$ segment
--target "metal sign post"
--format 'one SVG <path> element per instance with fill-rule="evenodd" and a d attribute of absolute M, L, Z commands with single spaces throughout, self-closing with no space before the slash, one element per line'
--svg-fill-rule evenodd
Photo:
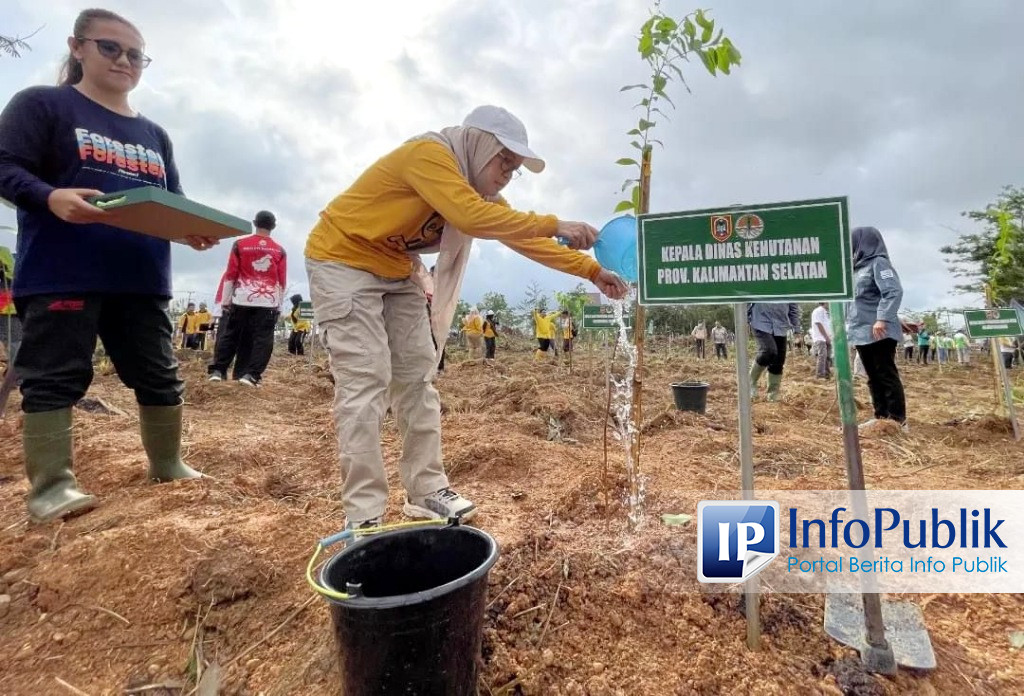
<path fill-rule="evenodd" d="M 734 319 L 736 338 L 739 434 L 739 451 L 741 474 L 741 482 L 744 500 L 753 500 L 754 484 L 751 403 L 751 390 L 748 361 L 747 303 L 735 303 L 734 308 Z M 759 579 L 755 576 L 744 584 L 745 605 L 747 620 L 747 644 L 750 649 L 759 649 L 761 635 L 759 613 Z"/>

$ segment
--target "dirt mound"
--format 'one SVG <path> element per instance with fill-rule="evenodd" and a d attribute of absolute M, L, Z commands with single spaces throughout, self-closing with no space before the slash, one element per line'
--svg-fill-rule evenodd
<path fill-rule="evenodd" d="M 920 598 L 940 662 L 936 672 L 883 678 L 863 673 L 856 655 L 825 637 L 821 595 L 762 595 L 763 649 L 752 653 L 745 648 L 745 620 L 739 596 L 695 590 L 696 529 L 660 523 L 662 513 L 695 513 L 691 490 L 729 490 L 738 486 L 735 374 L 731 362 L 701 361 L 661 345 L 645 369 L 641 464 L 647 487 L 646 520 L 636 533 L 626 532 L 626 483 L 620 444 L 610 438 L 605 462 L 606 354 L 580 349 L 572 369 L 533 361 L 531 353 L 500 354 L 498 363 L 465 362 L 452 350 L 447 373 L 436 382 L 442 396 L 445 462 L 454 485 L 481 508 L 476 523 L 498 538 L 503 553 L 490 575 L 480 679 L 481 694 L 869 694 L 1024 693 L 1024 664 L 1006 640 L 1024 609 L 1021 595 L 936 595 Z M 277 355 L 260 391 L 229 382 L 208 383 L 201 357 L 182 355 L 187 404 L 184 443 L 187 460 L 215 478 L 155 486 L 146 481 L 134 399 L 111 375 L 99 374 L 90 394 L 125 416 L 75 410 L 76 473 L 83 488 L 100 497 L 100 508 L 57 525 L 28 526 L 16 399 L 8 419 L 0 422 L 0 594 L 10 598 L 0 602 L 0 694 L 71 693 L 57 678 L 90 695 L 150 687 L 144 694 L 189 694 L 202 666 L 221 666 L 221 694 L 335 694 L 339 683 L 327 607 L 304 583 L 305 567 L 315 541 L 337 531 L 343 520 L 338 498 L 339 473 L 330 406 L 333 384 L 326 364 Z M 991 367 L 977 364 L 966 370 L 900 366 L 908 387 L 911 431 L 888 431 L 862 440 L 868 482 L 877 488 L 1019 488 L 1024 458 L 1003 420 L 992 415 Z M 753 405 L 756 486 L 809 489 L 842 487 L 845 471 L 833 385 L 814 380 L 811 359 L 796 355 L 787 365 L 782 402 Z M 710 383 L 707 414 L 678 412 L 673 405 L 669 383 L 697 377 Z M 388 417 L 381 440 L 392 486 L 388 520 L 400 521 L 399 436 Z M 857 382 L 861 420 L 870 417 L 865 385 Z"/>

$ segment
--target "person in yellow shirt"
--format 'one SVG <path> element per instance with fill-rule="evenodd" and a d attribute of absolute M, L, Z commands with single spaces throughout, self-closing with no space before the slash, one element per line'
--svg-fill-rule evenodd
<path fill-rule="evenodd" d="M 497 321 L 493 312 L 486 312 L 483 327 L 483 338 L 485 345 L 485 360 L 494 360 L 496 351 Z"/>
<path fill-rule="evenodd" d="M 184 313 L 180 317 L 178 321 L 178 329 L 181 335 L 181 348 L 195 350 L 198 348 L 197 333 L 198 335 L 198 317 L 194 303 L 189 302 Z"/>
<path fill-rule="evenodd" d="M 293 327 L 289 336 L 288 351 L 290 354 L 302 356 L 304 353 L 304 342 L 307 335 L 311 328 L 311 323 L 308 319 L 304 319 L 299 316 L 300 308 L 303 298 L 301 294 L 295 294 L 289 298 L 292 303 L 292 308 L 289 314 L 289 321 Z"/>
<path fill-rule="evenodd" d="M 483 355 L 483 320 L 476 306 L 470 308 L 463 321 L 463 330 L 467 338 L 469 346 L 469 360 L 480 359 Z"/>
<path fill-rule="evenodd" d="M 440 399 L 432 381 L 453 318 L 473 239 L 495 239 L 536 262 L 593 281 L 604 294 L 617 299 L 628 291 L 625 282 L 579 250 L 591 248 L 598 231 L 586 223 L 560 220 L 554 216 L 513 210 L 499 193 L 523 167 L 538 174 L 546 165 L 529 147 L 524 124 L 503 108 L 484 105 L 473 110 L 460 125 L 412 138 L 372 164 L 350 187 L 326 205 L 308 239 L 305 252 L 311 297 L 335 379 L 334 414 L 344 480 L 341 497 L 349 528 L 378 527 L 387 508 L 388 490 L 380 443 L 380 429 L 389 404 L 404 442 L 399 465 L 406 496 L 404 512 L 411 517 L 471 519 L 478 509 L 450 487 L 441 459 Z M 430 318 L 424 310 L 429 277 L 418 255 L 438 252 Z"/>
<path fill-rule="evenodd" d="M 206 350 L 206 338 L 212 324 L 213 319 L 212 315 L 209 311 L 205 302 L 200 302 L 198 311 L 196 313 L 197 335 L 197 350 Z"/>
<path fill-rule="evenodd" d="M 559 319 L 559 323 L 561 331 L 562 345 L 563 354 L 568 358 L 574 347 L 574 340 L 577 332 L 574 320 L 568 310 L 562 310 Z"/>
<path fill-rule="evenodd" d="M 542 314 L 539 307 L 533 309 L 533 319 L 535 327 L 535 336 L 538 342 L 538 349 L 535 354 L 535 359 L 538 360 L 544 359 L 552 348 L 552 341 L 555 337 L 556 332 L 554 325 L 554 320 L 559 316 L 559 312 L 554 312 L 547 315 Z"/>

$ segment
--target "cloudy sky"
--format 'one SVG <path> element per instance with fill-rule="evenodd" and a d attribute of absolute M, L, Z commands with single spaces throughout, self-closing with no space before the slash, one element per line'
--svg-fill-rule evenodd
<path fill-rule="evenodd" d="M 532 146 L 549 162 L 545 173 L 518 178 L 504 192 L 514 206 L 601 225 L 611 217 L 625 169 L 613 162 L 631 153 L 625 133 L 635 121 L 632 94 L 618 88 L 646 77 L 633 37 L 647 15 L 647 0 L 578 0 L 330 2 L 311 0 L 178 0 L 172 3 L 114 0 L 103 4 L 139 25 L 154 61 L 132 98 L 135 107 L 170 131 L 186 194 L 197 200 L 247 218 L 260 208 L 272 209 L 280 219 L 277 237 L 289 251 L 291 292 L 307 292 L 301 258 L 305 239 L 319 211 L 369 164 L 410 136 L 456 123 L 481 102 L 503 105 L 527 123 Z M 1024 140 L 1018 133 L 1024 107 L 1019 68 L 1024 64 L 1024 4 L 1012 0 L 776 1 L 719 0 L 706 7 L 743 54 L 743 65 L 729 77 L 711 78 L 699 64 L 689 67 L 691 95 L 675 90 L 677 112 L 655 129 L 666 147 L 654 152 L 651 210 L 657 212 L 840 195 L 849 195 L 852 225 L 874 225 L 882 230 L 905 286 L 905 308 L 969 305 L 978 299 L 956 296 L 938 248 L 971 227 L 958 213 L 983 206 L 1006 184 L 1023 184 Z M 0 58 L 0 95 L 4 100 L 27 85 L 52 83 L 80 2 L 1 0 L 0 35 L 25 34 L 41 27 L 22 59 Z M 572 288 L 577 280 L 540 267 L 493 242 L 477 243 L 462 295 L 473 303 L 486 291 L 503 292 L 514 303 L 532 280 L 549 290 Z M 225 245 L 209 253 L 174 249 L 175 291 L 210 299 L 228 253 Z M 697 7 L 681 0 L 665 0 L 664 7 L 677 16 Z M 0 207 L 0 226 L 14 224 L 13 211 Z"/>

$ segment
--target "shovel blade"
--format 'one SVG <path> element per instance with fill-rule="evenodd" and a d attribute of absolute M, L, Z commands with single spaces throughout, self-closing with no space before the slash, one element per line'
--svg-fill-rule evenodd
<path fill-rule="evenodd" d="M 936 660 L 922 612 L 916 604 L 906 601 L 882 600 L 882 614 L 886 638 L 890 645 L 897 664 L 909 668 L 928 670 L 936 668 Z M 849 593 L 830 593 L 826 595 L 825 620 L 825 632 L 836 640 L 857 650 L 863 655 L 868 648 L 862 595 Z"/>

